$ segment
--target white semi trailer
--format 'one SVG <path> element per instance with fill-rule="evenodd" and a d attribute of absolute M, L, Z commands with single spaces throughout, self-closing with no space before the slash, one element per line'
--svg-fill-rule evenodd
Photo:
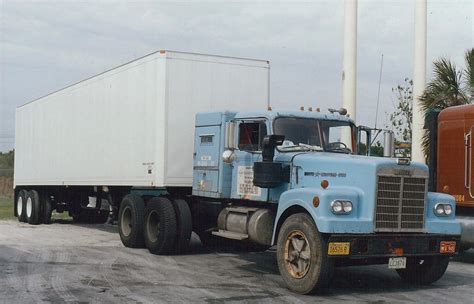
<path fill-rule="evenodd" d="M 160 50 L 45 96 L 19 107 L 16 112 L 15 163 L 14 183 L 16 198 L 15 214 L 21 220 L 32 224 L 49 223 L 52 210 L 67 211 L 78 221 L 106 221 L 110 206 L 117 206 L 124 194 L 129 193 L 132 186 L 137 192 L 141 188 L 165 190 L 172 192 L 188 191 L 192 185 L 195 114 L 199 112 L 230 109 L 266 108 L 269 98 L 269 61 Z M 90 204 L 91 197 L 97 204 Z"/>

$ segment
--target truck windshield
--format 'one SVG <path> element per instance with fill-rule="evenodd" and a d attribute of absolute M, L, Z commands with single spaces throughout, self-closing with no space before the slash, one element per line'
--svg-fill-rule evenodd
<path fill-rule="evenodd" d="M 280 152 L 294 151 L 323 151 L 341 153 L 353 153 L 354 126 L 349 122 L 330 120 L 321 120 L 306 118 L 281 117 L 274 120 L 274 134 L 285 135 L 285 140 L 282 145 L 277 147 Z M 349 139 L 344 139 L 343 134 L 347 132 Z"/>

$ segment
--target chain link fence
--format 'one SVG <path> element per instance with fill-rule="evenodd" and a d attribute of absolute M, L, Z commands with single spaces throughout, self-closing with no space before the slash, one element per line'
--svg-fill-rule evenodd
<path fill-rule="evenodd" d="M 13 169 L 0 169 L 0 196 L 12 197 L 13 195 Z"/>

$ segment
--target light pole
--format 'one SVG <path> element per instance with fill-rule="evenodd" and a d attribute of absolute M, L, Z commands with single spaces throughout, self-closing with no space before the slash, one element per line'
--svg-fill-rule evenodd
<path fill-rule="evenodd" d="M 415 0 L 415 25 L 414 58 L 413 85 L 413 112 L 412 135 L 412 141 L 411 156 L 413 161 L 425 162 L 425 158 L 423 153 L 421 144 L 424 133 L 424 113 L 423 113 L 419 103 L 419 97 L 422 95 L 426 85 L 426 56 L 427 34 L 427 0 Z"/>
<path fill-rule="evenodd" d="M 356 118 L 356 88 L 357 66 L 357 0 L 345 0 L 344 17 L 344 41 L 343 64 L 342 81 L 343 79 L 343 92 L 342 96 L 343 102 L 343 107 L 346 108 L 349 115 L 355 122 Z M 343 132 L 341 141 L 351 147 L 351 135 L 349 129 L 347 132 Z"/>

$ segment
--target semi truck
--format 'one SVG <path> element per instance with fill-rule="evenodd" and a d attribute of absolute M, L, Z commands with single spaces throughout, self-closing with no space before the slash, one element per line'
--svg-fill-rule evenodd
<path fill-rule="evenodd" d="M 80 215 L 100 217 L 101 210 L 117 210 L 119 236 L 124 246 L 132 248 L 147 248 L 153 254 L 165 255 L 186 252 L 193 230 L 206 245 L 223 239 L 251 250 L 263 250 L 275 245 L 278 268 L 287 287 L 296 293 L 307 294 L 327 290 L 335 266 L 383 263 L 397 271 L 401 278 L 414 284 L 429 284 L 441 278 L 448 266 L 450 257 L 458 253 L 460 226 L 455 220 L 455 200 L 450 195 L 428 191 L 428 167 L 402 158 L 385 158 L 357 155 L 359 136 L 365 129 L 358 128 L 344 109 L 325 111 L 319 109 L 277 110 L 269 107 L 269 62 L 265 61 L 167 51 L 159 51 L 19 107 L 16 113 L 15 214 L 19 220 L 34 224 L 51 222 L 51 210 L 67 211 L 80 220 Z"/>
<path fill-rule="evenodd" d="M 430 152 L 431 150 L 430 161 L 431 177 L 430 181 L 433 191 L 437 191 L 449 194 L 455 197 L 457 208 L 457 220 L 460 222 L 462 230 L 461 237 L 461 249 L 464 250 L 474 247 L 474 182 L 473 177 L 474 173 L 473 154 L 474 109 L 474 105 L 470 104 L 466 105 L 454 106 L 440 111 L 431 111 L 427 117 L 426 126 L 430 131 Z"/>

